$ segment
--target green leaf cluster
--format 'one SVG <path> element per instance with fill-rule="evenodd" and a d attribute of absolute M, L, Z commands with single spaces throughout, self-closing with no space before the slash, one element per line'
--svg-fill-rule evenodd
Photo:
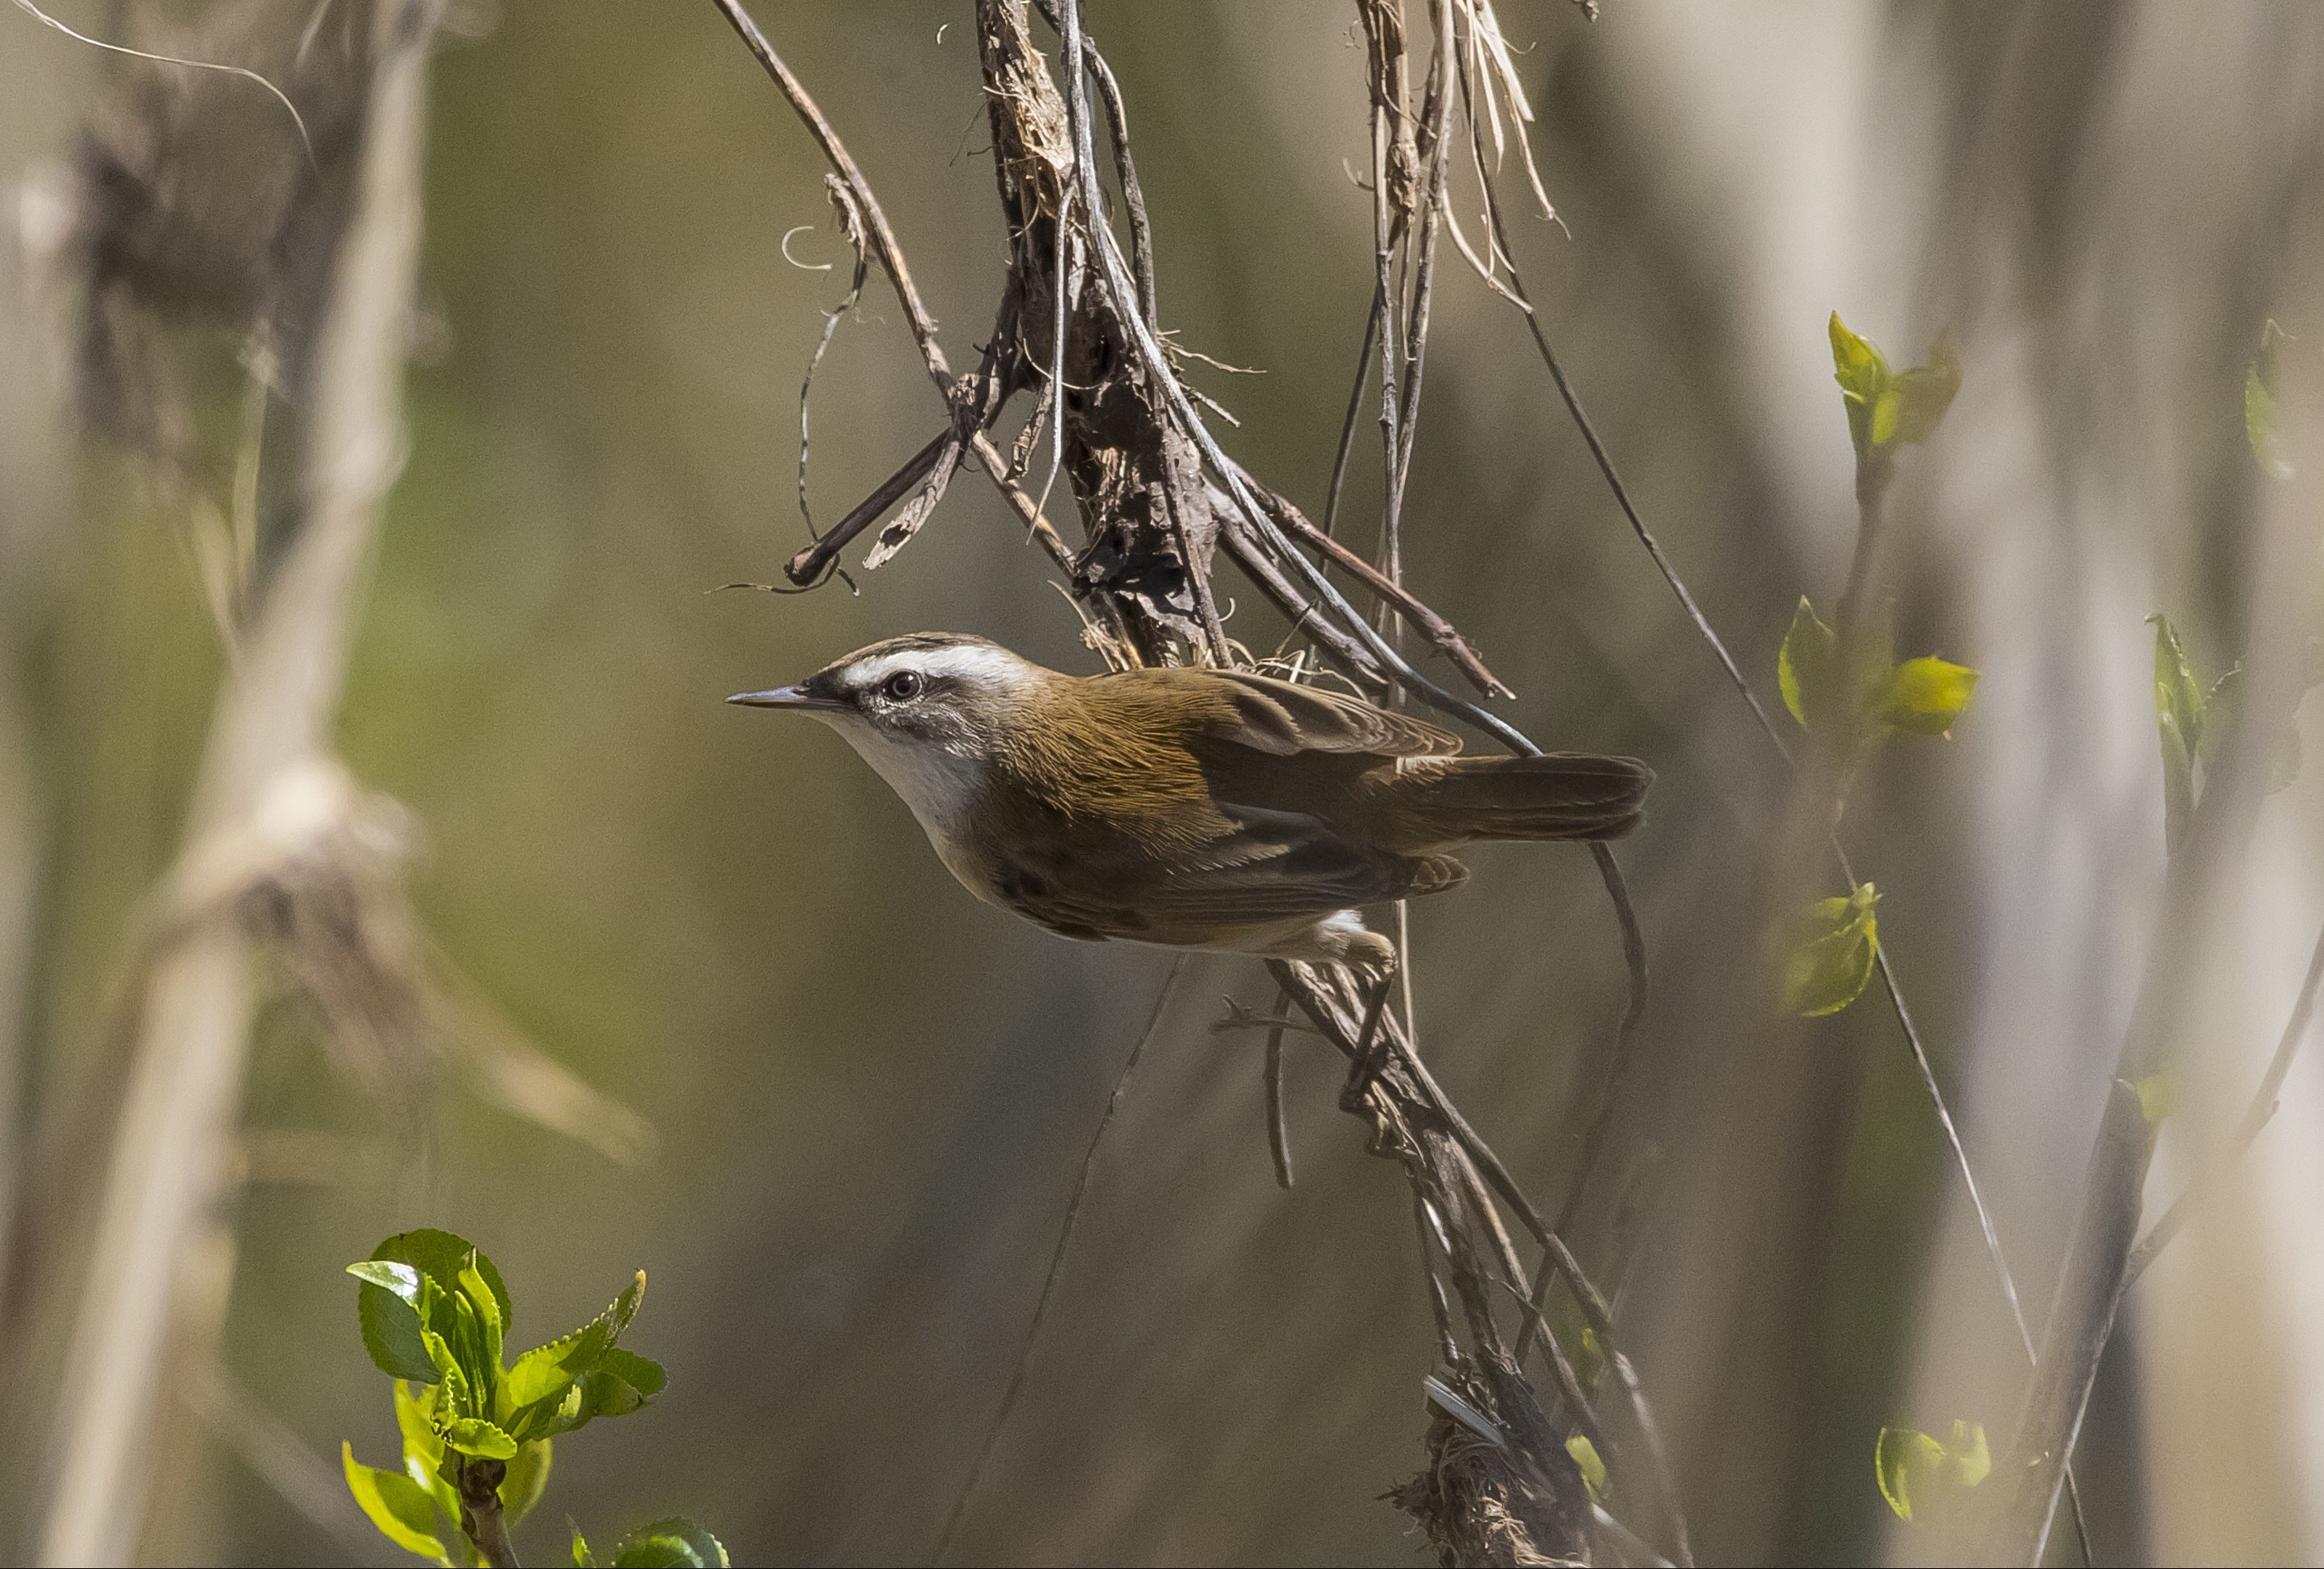
<path fill-rule="evenodd" d="M 503 1363 L 512 1305 L 505 1283 L 491 1260 L 463 1238 L 438 1230 L 417 1230 L 386 1239 L 369 1259 L 347 1267 L 359 1282 L 358 1317 L 363 1341 L 374 1364 L 394 1380 L 394 1406 L 403 1448 L 401 1470 L 363 1467 L 343 1444 L 343 1460 L 351 1492 L 379 1529 L 400 1546 L 439 1563 L 473 1562 L 473 1549 L 461 1525 L 460 1482 L 471 1462 L 498 1463 L 504 1468 L 497 1487 L 506 1527 L 512 1527 L 539 1500 L 550 1471 L 553 1439 L 600 1417 L 623 1415 L 646 1406 L 665 1387 L 664 1369 L 617 1343 L 638 1310 L 645 1285 L 643 1272 L 587 1325 Z"/>
<path fill-rule="evenodd" d="M 1778 685 L 1786 708 L 1800 725 L 1831 745 L 1847 771 L 1895 733 L 1946 737 L 1971 703 L 1979 672 L 1930 655 L 1896 661 L 1892 623 L 1884 610 L 1864 629 L 1845 670 L 1838 637 L 1803 595 L 1778 651 Z"/>
<path fill-rule="evenodd" d="M 2255 458 L 2264 471 L 2278 478 L 2289 478 L 2294 471 L 2282 455 L 2278 444 L 2281 349 L 2292 338 L 2273 318 L 2265 321 L 2257 355 L 2247 370 L 2244 393 L 2244 409 L 2246 437 Z"/>
<path fill-rule="evenodd" d="M 1908 1521 L 1951 1512 L 1991 1472 L 1991 1458 L 1984 1427 L 1955 1419 L 1949 1441 L 1942 1443 L 1927 1434 L 1904 1426 L 1882 1427 L 1876 1444 L 1876 1476 L 1881 1493 L 1898 1518 Z"/>
<path fill-rule="evenodd" d="M 2154 683 L 2165 794 L 2167 846 L 2174 852 L 2190 826 L 2210 771 L 2243 723 L 2248 679 L 2241 664 L 2232 667 L 2207 688 L 2196 677 L 2177 632 L 2166 616 L 2157 614 L 2147 618 L 2155 630 Z M 2286 788 L 2297 779 L 2302 761 L 2297 727 L 2288 723 L 2280 728 L 2269 758 L 2264 787 L 2270 794 Z"/>
<path fill-rule="evenodd" d="M 606 1563 L 610 1569 L 725 1569 L 730 1561 L 724 1546 L 708 1530 L 686 1517 L 674 1517 L 650 1524 L 622 1539 Z M 572 1536 L 572 1561 L 576 1569 L 595 1569 L 599 1563 L 577 1528 Z"/>
<path fill-rule="evenodd" d="M 1794 919 L 1784 952 L 1781 1005 L 1787 1011 L 1810 1019 L 1839 1012 L 1854 1001 L 1868 983 L 1877 957 L 1878 942 L 1876 909 L 1879 896 L 1872 883 L 1858 884 L 1849 895 L 1814 901 Z"/>
<path fill-rule="evenodd" d="M 1842 391 L 1852 441 L 1860 460 L 1886 454 L 1899 445 L 1924 443 L 1934 433 L 1958 392 L 1961 378 L 1960 360 L 1950 331 L 1941 332 L 1928 352 L 1927 364 L 1894 373 L 1878 347 L 1849 329 L 1835 310 L 1828 322 L 1837 379 Z"/>
<path fill-rule="evenodd" d="M 1577 1433 L 1566 1441 L 1565 1447 L 1578 1467 L 1591 1501 L 1603 1505 L 1610 1496 L 1608 1469 L 1591 1438 Z"/>

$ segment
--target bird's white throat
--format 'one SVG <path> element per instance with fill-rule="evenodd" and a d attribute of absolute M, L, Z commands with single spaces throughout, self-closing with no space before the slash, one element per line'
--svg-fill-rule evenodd
<path fill-rule="evenodd" d="M 982 761 L 921 740 L 893 735 L 852 715 L 818 714 L 863 758 L 908 806 L 948 867 L 973 888 L 981 881 L 963 872 L 959 835 L 982 782 L 985 765 Z"/>

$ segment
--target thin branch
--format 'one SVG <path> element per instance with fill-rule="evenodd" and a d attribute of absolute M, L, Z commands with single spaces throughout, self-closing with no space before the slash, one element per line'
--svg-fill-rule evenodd
<path fill-rule="evenodd" d="M 2253 1101 L 2218 1168 L 2182 1193 L 2136 1246 L 2130 1256 L 2125 1288 L 2135 1283 L 2153 1260 L 2183 1226 L 2192 1211 L 2209 1195 L 2221 1176 L 2251 1147 L 2275 1112 L 2282 1086 L 2306 1034 L 2324 977 L 2324 932 L 2319 932 L 2317 946 L 2287 1024 Z"/>
<path fill-rule="evenodd" d="M 1407 312 L 1404 421 L 1396 446 L 1397 465 L 1392 475 L 1388 563 L 1391 575 L 1401 580 L 1400 520 L 1417 426 L 1426 357 L 1438 240 L 1449 168 L 1449 134 L 1452 93 L 1449 62 L 1454 49 L 1452 0 L 1438 0 L 1430 78 L 1424 109 L 1432 145 L 1428 184 L 1418 212 L 1418 258 L 1413 268 L 1412 300 Z"/>
<path fill-rule="evenodd" d="M 1627 1357 L 1619 1350 L 1609 1307 L 1564 1242 L 1549 1228 L 1499 1158 L 1467 1122 L 1420 1058 L 1405 1050 L 1391 1020 L 1384 1021 L 1385 1068 L 1391 1063 L 1408 1077 L 1422 1101 L 1493 1190 L 1516 1213 L 1545 1251 L 1549 1264 L 1564 1278 L 1618 1374 L 1625 1397 L 1642 1432 L 1657 1435 L 1648 1446 L 1650 1463 L 1658 1468 L 1657 1484 L 1676 1512 L 1677 1493 L 1644 1389 Z M 1360 1060 L 1359 1034 L 1345 1034 L 1346 1022 L 1336 1019 L 1321 990 L 1301 983 L 1302 967 L 1276 961 L 1269 965 L 1278 981 L 1286 983 L 1303 1010 L 1353 1060 Z"/>
<path fill-rule="evenodd" d="M 901 305 L 930 374 L 949 403 L 954 395 L 953 376 L 936 337 L 937 327 L 922 300 L 883 208 L 838 135 L 807 90 L 774 51 L 739 0 L 713 0 L 804 123 L 859 205 L 872 248 Z"/>
<path fill-rule="evenodd" d="M 1244 471 L 1240 475 L 1272 517 L 1287 533 L 1315 549 L 1351 573 L 1457 665 L 1464 675 L 1487 696 L 1514 697 L 1513 693 L 1488 669 L 1453 624 L 1329 533 L 1308 520 L 1290 500 L 1265 486 Z"/>
<path fill-rule="evenodd" d="M 423 0 L 380 7 L 374 30 L 364 133 L 353 169 L 354 195 L 337 250 L 313 357 L 311 418 L 300 461 L 302 516 L 268 587 L 241 661 L 220 693 L 189 817 L 188 846 L 199 847 L 254 819 L 275 783 L 325 755 L 343 681 L 353 620 L 383 502 L 398 469 L 402 441 L 401 374 L 421 232 L 428 55 L 438 7 Z M 58 1481 L 46 1511 L 39 1556 L 49 1564 L 124 1561 L 136 1536 L 141 1454 L 161 1367 L 180 1245 L 208 1216 L 244 1082 L 252 1004 L 244 940 L 231 924 L 215 922 L 168 952 L 145 981 L 140 1041 L 110 1154 L 106 1185 L 67 1359 L 56 1452 Z"/>
<path fill-rule="evenodd" d="M 1624 516 L 1682 606 L 1699 636 L 1714 653 L 1731 683 L 1756 715 L 1762 730 L 1788 764 L 1792 760 L 1790 751 L 1735 660 L 1711 625 L 1642 518 L 1609 452 L 1570 383 L 1542 328 L 1539 316 L 1512 262 L 1506 260 L 1510 248 L 1499 199 L 1489 178 L 1483 185 L 1492 229 L 1508 267 L 1510 291 L 1524 307 L 1523 314 L 1528 330 L 1561 397 Z"/>
<path fill-rule="evenodd" d="M 1659 1430 L 1640 1405 L 1641 1440 L 1649 1447 L 1651 1464 L 1674 1537 L 1674 1557 L 1680 1565 L 1692 1565 L 1691 1541 Z M 1511 1283 L 1510 1291 L 1525 1312 L 1523 1346 L 1526 1340 L 1538 1337 L 1554 1361 L 1563 1358 L 1542 1309 L 1550 1281 L 1558 1277 L 1546 1269 L 1535 1293 L 1529 1297 Z M 1609 1352 L 1609 1361 L 1628 1384 L 1636 1381 L 1626 1358 Z"/>
<path fill-rule="evenodd" d="M 866 235 L 903 309 L 927 368 L 959 428 L 966 401 L 936 337 L 937 328 L 920 297 L 901 249 L 874 192 L 813 97 L 771 47 L 739 0 L 712 0 L 795 110 L 845 186 L 862 218 Z M 981 428 L 967 432 L 964 443 L 1049 555 L 1070 577 L 1073 557 L 1035 502 L 1010 481 L 1010 465 Z M 820 571 L 810 571 L 803 580 L 798 570 L 816 551 L 797 557 L 787 569 L 794 582 L 820 581 Z M 857 532 L 874 519 L 867 517 L 856 524 Z"/>
<path fill-rule="evenodd" d="M 41 23 L 70 39 L 94 48 L 148 62 L 229 74 L 255 83 L 280 102 L 291 119 L 310 170 L 317 168 L 315 150 L 305 120 L 288 95 L 272 81 L 256 71 L 232 64 L 201 60 L 148 51 L 104 41 L 78 32 L 25 0 L 14 0 L 18 8 Z"/>
<path fill-rule="evenodd" d="M 1355 610 L 1314 564 L 1291 547 L 1240 479 L 1239 468 L 1218 445 L 1170 368 L 1160 344 L 1143 321 L 1131 312 L 1127 318 L 1133 344 L 1148 371 L 1168 400 L 1171 412 L 1202 454 L 1255 532 L 1277 547 L 1280 558 L 1294 567 L 1323 604 L 1342 618 L 1347 628 L 1405 688 L 1444 713 L 1470 723 L 1526 755 L 1540 755 L 1542 750 L 1508 722 L 1428 681 Z M 1130 298 L 1132 289 L 1120 252 L 1110 230 L 1102 226 L 1094 231 L 1095 249 L 1106 271 L 1108 286 L 1120 298 Z M 1094 182 L 1094 171 L 1085 161 L 1082 166 L 1084 183 Z"/>
<path fill-rule="evenodd" d="M 799 398 L 799 449 L 798 487 L 800 513 L 812 539 L 816 538 L 808 497 L 809 418 L 812 383 L 842 320 L 857 307 L 869 274 L 869 252 L 862 243 L 861 216 L 849 205 L 853 196 L 833 177 L 825 177 L 844 229 L 854 245 L 855 262 L 849 288 L 838 304 L 825 314 L 825 323 L 803 374 Z"/>
<path fill-rule="evenodd" d="M 1211 492 L 1219 507 L 1219 546 L 1293 623 L 1293 635 L 1306 635 L 1334 666 L 1371 694 L 1385 693 L 1394 680 L 1370 651 L 1340 626 L 1277 567 L 1277 553 L 1251 530 L 1222 490 Z"/>
<path fill-rule="evenodd" d="M 1322 528 L 1325 535 L 1335 535 L 1337 519 L 1364 392 L 1370 382 L 1373 346 L 1381 325 L 1385 301 L 1376 281 L 1359 355 L 1359 361 L 1335 455 Z"/>
<path fill-rule="evenodd" d="M 1081 29 L 1077 0 L 1058 0 L 1055 10 L 1066 62 L 1066 127 L 1073 136 L 1069 173 L 1076 189 L 1059 203 L 1068 211 L 1079 210 L 1090 280 L 1111 300 L 1132 355 L 1164 405 L 1158 412 L 1189 440 L 1217 480 L 1227 507 L 1216 509 L 1222 545 L 1264 586 L 1286 591 L 1278 601 L 1331 651 L 1336 637 L 1338 656 L 1381 682 L 1392 681 L 1442 712 L 1471 723 L 1517 751 L 1536 755 L 1539 749 L 1508 723 L 1436 686 L 1415 669 L 1392 641 L 1355 611 L 1325 574 L 1297 548 L 1254 494 L 1255 486 L 1218 445 L 1173 365 L 1148 310 L 1130 304 L 1148 298 L 1142 280 L 1135 278 L 1111 226 L 1103 220 L 1104 201 L 1091 146 L 1093 117 L 1081 107 L 1083 68 L 1099 75 L 1094 49 Z M 1507 1268 L 1524 1278 L 1486 1187 L 1501 1192 L 1536 1236 L 1545 1229 L 1501 1163 L 1467 1125 L 1403 1042 L 1402 1033 L 1385 1009 L 1385 987 L 1364 1007 L 1365 1025 L 1341 1043 L 1364 1075 L 1376 1065 L 1395 1078 L 1395 1093 L 1378 1085 L 1370 1099 L 1381 1109 L 1378 1127 L 1400 1138 L 1405 1108 L 1425 1114 L 1433 1125 L 1425 1133 L 1426 1152 L 1413 1158 L 1442 1164 L 1446 1169 L 1425 1175 L 1415 1166 L 1414 1183 L 1432 1182 L 1448 1203 L 1458 1203 L 1462 1185 L 1474 1186 L 1481 1204 L 1477 1222 L 1498 1232 Z M 991 1452 L 997 1434 L 1019 1395 L 1099 1143 L 1093 1140 L 1035 1314 L 1035 1323 L 997 1418 L 945 1527 L 945 1544 L 948 1546 Z M 1451 1229 L 1448 1259 L 1478 1345 L 1495 1367 L 1503 1354 L 1483 1276 L 1489 1269 L 1474 1251 L 1471 1237 L 1449 1214 L 1439 1217 Z M 860 190 L 861 180 L 838 149 L 837 139 L 733 0 L 717 2 L 817 136 L 848 183 Z M 1302 974 L 1293 993 L 1320 1028 L 1345 1029 L 1356 1020 L 1342 1020 Z M 982 431 L 963 420 L 971 399 L 945 375 L 936 378 L 955 416 L 951 441 L 958 445 L 968 429 L 982 441 Z M 1391 362 L 1402 340 L 1399 324 L 1388 312 L 1375 336 L 1383 356 Z M 883 266 L 895 247 L 874 203 L 865 201 L 866 226 L 882 247 Z M 1383 439 L 1396 442 L 1397 413 L 1393 377 L 1384 378 Z M 1529 1390 L 1520 1382 L 1502 1389 L 1519 1416 L 1540 1422 Z M 1410 184 L 1409 130 L 1396 126 L 1400 181 Z M 1624 1386 L 1634 1406 L 1644 1404 L 1634 1376 Z M 1397 299 L 1383 273 L 1383 313 Z M 1205 610 L 1204 632 L 1216 636 L 1215 614 Z M 1388 1043 L 1384 1056 L 1372 1051 L 1375 1032 Z M 1176 527 L 1175 514 L 1156 523 Z M 1122 1091 L 1118 1083 L 1108 1117 Z M 1449 93 L 1449 64 L 1442 78 Z M 1401 475 L 1400 460 L 1388 472 Z"/>
<path fill-rule="evenodd" d="M 1423 1270 L 1438 1340 L 1440 1356 L 1449 1367 L 1459 1367 L 1463 1359 L 1452 1323 L 1450 1305 L 1435 1261 L 1438 1253 L 1450 1260 L 1452 1245 L 1445 1225 L 1420 1186 L 1414 1185 L 1412 1191 L 1415 1215 L 1420 1239 Z M 1281 993 L 1286 1002 L 1289 995 L 1287 991 Z"/>
<path fill-rule="evenodd" d="M 1494 183 L 1486 176 L 1483 185 L 1492 232 L 1509 275 L 1508 293 L 1524 315 L 1527 328 L 1561 397 L 1624 516 L 1692 623 L 1786 765 L 1796 768 L 1796 761 L 1750 684 L 1646 526 L 1547 338 L 1513 260 L 1507 229 Z M 2037 1352 L 1997 1230 L 1976 1182 L 1972 1168 L 1899 984 L 1885 943 L 1876 946 L 1876 958 L 1886 992 L 1903 1031 L 1978 1220 L 1984 1243 L 2029 1363 L 2035 1362 Z M 1852 886 L 1856 880 L 1836 832 L 1830 842 Z M 2081 1522 L 2079 1490 L 2070 1478 L 2078 1525 Z"/>
<path fill-rule="evenodd" d="M 1117 79 L 1093 41 L 1084 39 L 1084 57 L 1105 106 L 1111 147 L 1131 229 L 1132 257 L 1138 282 L 1140 311 L 1157 332 L 1160 331 L 1156 261 L 1150 222 L 1130 144 L 1123 98 Z"/>
<path fill-rule="evenodd" d="M 1175 958 L 1141 1029 L 1120 1068 L 1088 1146 L 1070 1195 L 1045 1278 L 1019 1353 L 1001 1400 L 986 1430 L 974 1460 L 952 1504 L 929 1557 L 932 1563 L 941 1561 L 947 1552 L 976 1491 L 996 1444 L 1021 1393 L 1069 1247 L 1075 1232 L 1100 1148 L 1119 1110 L 1130 1078 L 1159 1024 L 1172 993 L 1187 965 L 1189 955 L 1182 952 Z"/>
<path fill-rule="evenodd" d="M 1987 1251 L 2029 1365 L 2035 1363 L 2038 1352 L 1994 1223 L 1978 1186 L 1967 1152 L 1891 963 L 1886 942 L 1876 944 L 1876 964 L 1893 1012 L 1898 1020 L 1977 1220 Z M 1835 835 L 1831 844 L 1851 887 L 1858 883 L 1851 863 Z"/>
<path fill-rule="evenodd" d="M 791 558 L 784 568 L 785 576 L 798 587 L 817 586 L 835 568 L 842 552 L 860 534 L 924 483 L 952 438 L 950 426 L 936 434 L 835 524 Z"/>
<path fill-rule="evenodd" d="M 1554 1228 L 1562 1234 L 1572 1230 L 1635 1058 L 1636 1037 L 1648 1001 L 1648 979 L 1644 939 L 1628 891 L 1609 845 L 1594 841 L 1590 846 L 1617 913 L 1630 983 L 1629 1000 L 1618 1028 L 1612 1059 L 1608 1068 L 1598 1108 L 1584 1133 L 1572 1184 Z"/>
<path fill-rule="evenodd" d="M 1288 1191 L 1295 1184 L 1284 1095 L 1284 1036 L 1288 1025 L 1289 993 L 1278 987 L 1273 1020 L 1265 1046 L 1264 1071 L 1266 1112 L 1270 1149 L 1278 1186 Z"/>

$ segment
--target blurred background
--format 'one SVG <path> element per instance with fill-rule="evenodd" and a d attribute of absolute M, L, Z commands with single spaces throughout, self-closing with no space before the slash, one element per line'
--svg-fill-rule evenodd
<path fill-rule="evenodd" d="M 819 727 L 721 706 L 877 638 L 929 627 L 988 635 L 1068 669 L 1094 669 L 1072 612 L 989 485 L 966 475 L 919 540 L 849 590 L 711 591 L 763 581 L 807 539 L 797 502 L 800 376 L 852 258 L 830 220 L 821 158 L 763 76 L 707 5 L 512 0 L 455 7 L 433 62 L 407 463 L 386 504 L 352 651 L 337 747 L 355 776 L 409 811 L 422 849 L 406 873 L 420 928 L 505 1024 L 659 1133 L 638 1165 L 487 1103 L 455 1071 L 399 1116 L 328 1048 L 322 1021 L 281 987 L 261 991 L 226 1214 L 233 1245 L 221 1378 L 172 1355 L 156 1393 L 136 1555 L 155 1562 L 393 1561 L 337 1481 L 337 1444 L 383 1462 L 395 1430 L 341 1267 L 419 1223 L 473 1237 L 499 1261 L 529 1344 L 580 1322 L 644 1268 L 652 1289 L 629 1342 L 670 1368 L 651 1410 L 562 1444 L 547 1504 L 518 1537 L 536 1558 L 682 1509 L 711 1524 L 741 1561 L 902 1561 L 927 1552 L 1014 1362 L 1084 1144 L 1171 964 L 1167 955 L 1061 942 L 961 892 L 903 807 Z M 2242 389 L 2264 321 L 2324 345 L 2324 14 L 2311 6 L 1504 0 L 1558 224 L 1519 218 L 1515 254 L 1651 525 L 1762 693 L 1802 593 L 1836 597 L 1855 529 L 1852 458 L 1824 333 L 1835 308 L 1902 366 L 1948 324 L 1966 363 L 1944 429 L 1903 458 L 1893 505 L 1899 644 L 1982 672 L 1976 706 L 1948 743 L 1896 747 L 1851 805 L 1847 834 L 2038 1328 L 2150 947 L 2165 859 L 2147 614 L 2169 613 L 2205 674 L 2317 628 L 2316 466 L 2271 478 L 2246 445 Z M 1915 1555 L 1873 1484 L 1875 1435 L 2016 1419 L 2023 1357 L 1893 1016 L 1871 997 L 1832 1019 L 1775 1034 L 1742 1014 L 1766 958 L 1748 911 L 1790 786 L 1748 713 L 1628 533 L 1508 307 L 1454 268 L 1443 279 L 1408 504 L 1407 568 L 1419 594 L 1457 622 L 1518 695 L 1509 713 L 1545 744 L 1637 754 L 1660 774 L 1647 827 L 1624 847 L 1656 978 L 1637 1090 L 1618 1136 L 1653 1166 L 1645 1244 L 1622 1307 L 1710 1560 L 1858 1561 Z M 1406 1193 L 1334 1105 L 1339 1068 L 1293 1037 L 1291 1132 L 1299 1185 L 1274 1186 L 1262 1122 L 1259 1037 L 1213 1031 L 1273 992 L 1255 964 L 1199 955 L 1171 995 L 1099 1168 L 1046 1335 L 959 1542 L 967 1557 L 1037 1562 L 1419 1562 L 1425 1547 L 1379 1497 L 1416 1466 L 1434 1361 Z M 12 1229 L 0 1544 L 32 1552 L 53 1481 L 61 1370 L 123 1068 L 109 1019 L 186 815 L 224 664 L 180 484 L 88 430 L 71 397 L 71 309 L 37 265 L 47 189 L 139 69 L 0 11 L 0 172 L 26 243 L 0 247 L 0 1218 Z M 1371 284 L 1361 38 L 1341 0 L 1087 0 L 1088 23 L 1121 78 L 1179 342 L 1257 375 L 1200 372 L 1248 467 L 1320 515 Z M 2080 1472 L 2103 1561 L 2314 1561 L 2324 1556 L 2324 1078 L 2312 1052 L 2237 1175 L 2132 1296 L 2085 1435 Z M 1578 852 L 1516 847 L 1478 857 L 1474 881 L 1411 911 L 1420 1038 L 1439 1075 L 1524 1183 L 1549 1194 L 1624 1000 L 1613 921 Z M 965 5 L 768 4 L 760 15 L 886 204 L 954 363 L 973 359 L 1006 264 Z M 2222 872 L 2181 1086 L 2148 1197 L 2159 1208 L 2232 1125 L 2283 1026 L 2324 907 L 2324 769 L 2260 808 L 2250 853 Z M 828 522 L 935 429 L 939 408 L 877 277 L 816 377 L 808 478 Z M 197 37 L 215 9 L 195 0 L 53 0 L 53 13 L 101 38 Z M 234 429 L 235 344 L 215 343 L 189 406 Z M 1264 652 L 1282 635 L 1230 568 L 1231 629 Z M 1345 516 L 1375 526 L 1367 430 Z M 240 8 L 295 32 L 308 0 Z"/>

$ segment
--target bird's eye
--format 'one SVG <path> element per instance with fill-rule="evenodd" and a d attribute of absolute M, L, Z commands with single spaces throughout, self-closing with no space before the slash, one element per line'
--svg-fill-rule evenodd
<path fill-rule="evenodd" d="M 923 678 L 917 671 L 902 670 L 890 675 L 881 685 L 881 691 L 890 701 L 902 702 L 917 697 L 923 690 Z"/>

